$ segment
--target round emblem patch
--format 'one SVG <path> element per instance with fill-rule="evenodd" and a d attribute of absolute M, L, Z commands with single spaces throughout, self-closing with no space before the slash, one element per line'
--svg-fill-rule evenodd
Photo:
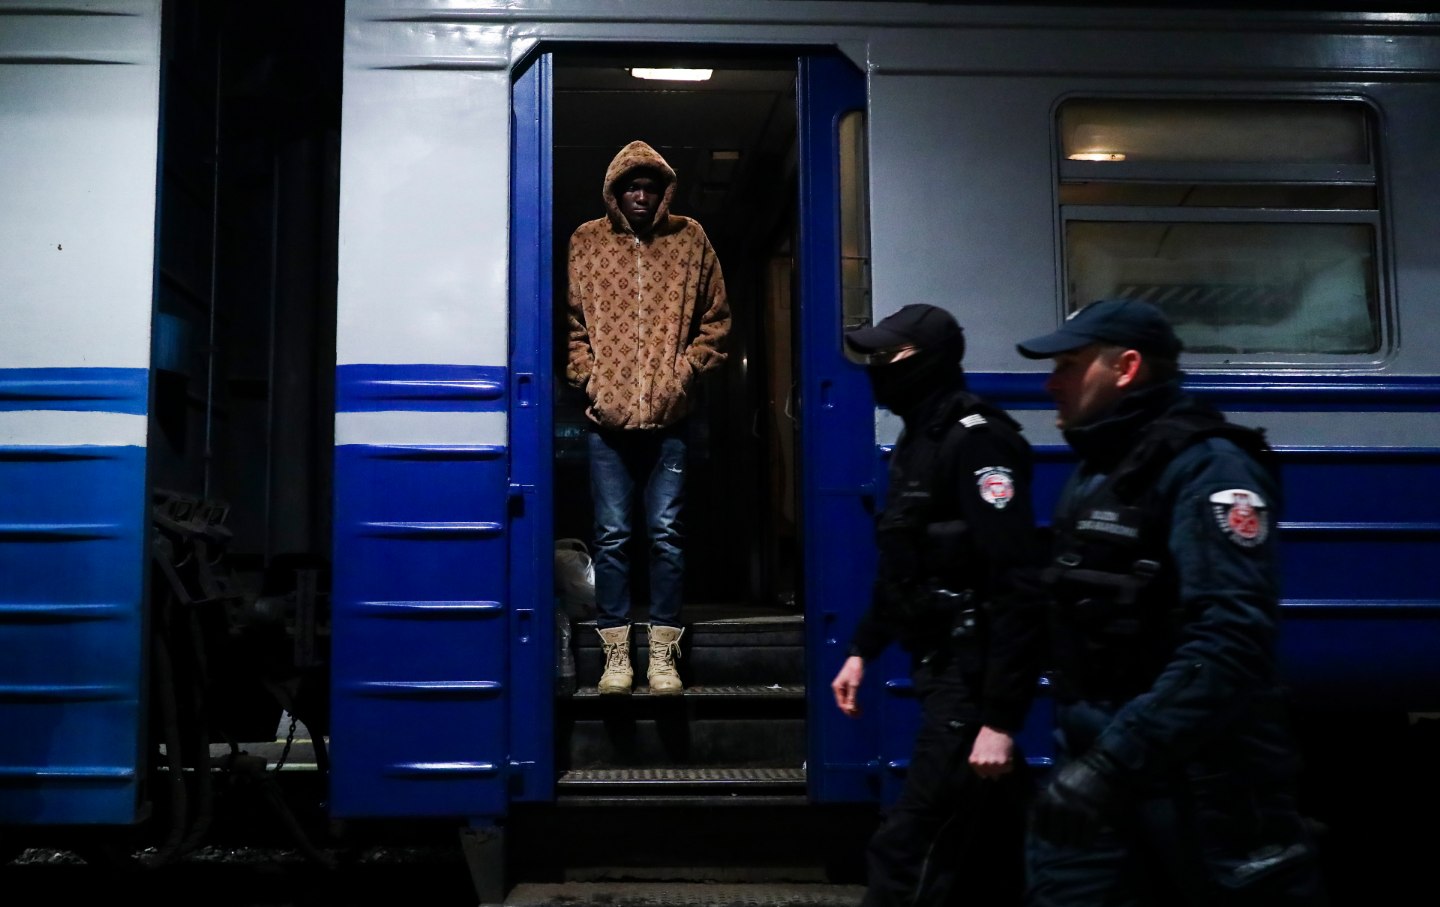
<path fill-rule="evenodd" d="M 1015 493 L 1014 483 L 1008 468 L 996 466 L 981 469 L 976 472 L 978 489 L 982 500 L 999 510 L 1003 510 L 1013 498 Z"/>
<path fill-rule="evenodd" d="M 1228 489 L 1211 495 L 1209 499 L 1212 515 L 1218 528 L 1234 544 L 1248 548 L 1257 547 L 1267 539 L 1270 528 L 1267 504 L 1258 493 L 1245 489 Z"/>

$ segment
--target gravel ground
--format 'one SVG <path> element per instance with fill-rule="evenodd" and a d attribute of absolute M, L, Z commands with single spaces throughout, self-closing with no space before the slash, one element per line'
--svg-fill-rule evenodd
<path fill-rule="evenodd" d="M 145 859 L 155 853 L 141 850 L 130 864 L 88 863 L 72 851 L 35 848 L 25 850 L 0 869 L 6 905 L 54 904 L 58 900 L 104 897 L 141 898 L 148 905 L 205 905 L 209 907 L 334 907 L 401 903 L 418 907 L 473 907 L 478 902 L 458 846 L 452 849 L 429 847 L 371 847 L 352 851 L 326 850 L 334 867 L 323 866 L 295 850 L 237 847 L 203 847 L 161 866 L 146 866 Z"/>

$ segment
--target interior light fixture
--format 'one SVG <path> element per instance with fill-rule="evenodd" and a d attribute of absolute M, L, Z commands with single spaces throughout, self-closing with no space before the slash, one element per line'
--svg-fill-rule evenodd
<path fill-rule="evenodd" d="M 643 79 L 679 81 L 705 81 L 710 79 L 713 73 L 713 69 L 675 68 L 656 68 L 636 67 L 629 70 L 633 77 Z"/>
<path fill-rule="evenodd" d="M 1079 152 L 1068 155 L 1068 160 L 1085 161 L 1117 162 L 1126 160 L 1126 154 L 1117 152 Z"/>

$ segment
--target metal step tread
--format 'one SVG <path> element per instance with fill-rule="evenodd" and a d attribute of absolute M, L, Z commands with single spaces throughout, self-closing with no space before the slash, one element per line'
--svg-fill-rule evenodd
<path fill-rule="evenodd" d="M 803 807 L 811 804 L 808 795 L 802 791 L 790 794 L 743 793 L 733 788 L 723 793 L 713 794 L 682 794 L 649 790 L 629 793 L 610 792 L 598 793 L 590 790 L 557 795 L 553 805 L 560 809 L 582 809 L 647 808 L 682 809 Z"/>
<path fill-rule="evenodd" d="M 805 695 L 805 684 L 712 684 L 687 686 L 681 694 L 653 694 L 647 684 L 635 687 L 629 695 L 633 698 L 649 698 L 669 700 L 685 698 L 755 698 L 778 699 L 803 699 Z M 586 699 L 599 698 L 598 688 L 594 686 L 579 687 L 570 698 Z M 622 699 L 625 694 L 618 694 L 613 698 Z"/>
<path fill-rule="evenodd" d="M 549 907 L 559 904 L 573 907 L 723 907 L 856 907 L 864 894 L 863 886 L 822 883 L 784 882 L 721 883 L 699 882 L 617 882 L 520 883 L 515 886 L 504 899 L 505 907 Z"/>
<path fill-rule="evenodd" d="M 648 786 L 670 788 L 701 785 L 710 787 L 729 786 L 741 787 L 763 785 L 803 786 L 807 778 L 804 768 L 768 767 L 681 766 L 683 767 L 601 768 L 572 769 L 561 774 L 557 782 L 559 788 L 566 789 L 614 786 Z"/>

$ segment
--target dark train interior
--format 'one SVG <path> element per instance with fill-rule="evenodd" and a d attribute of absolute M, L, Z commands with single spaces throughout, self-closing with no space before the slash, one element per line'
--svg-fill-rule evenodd
<path fill-rule="evenodd" d="M 151 565 L 152 643 L 189 652 L 191 642 L 163 639 L 174 603 L 211 602 L 203 612 L 205 669 L 211 698 L 200 715 L 178 716 L 182 725 L 213 734 L 213 740 L 272 741 L 285 711 L 321 727 L 328 719 L 328 604 L 331 537 L 341 76 L 344 2 L 331 0 L 295 5 L 263 0 L 255 3 L 165 3 L 162 24 L 161 117 L 149 474 L 157 549 Z"/>
<path fill-rule="evenodd" d="M 555 64 L 553 196 L 556 394 L 555 535 L 589 540 L 592 531 L 584 441 L 584 396 L 563 383 L 566 347 L 566 250 L 570 233 L 583 222 L 603 215 L 602 177 L 615 152 L 634 139 L 654 146 L 678 173 L 672 212 L 698 219 L 715 245 L 724 273 L 733 318 L 726 364 L 702 380 L 699 411 L 689 418 L 690 471 L 682 520 L 686 533 L 686 603 L 767 610 L 796 608 L 795 414 L 791 285 L 795 200 L 795 56 L 705 59 L 653 53 L 570 54 L 560 51 Z M 708 68 L 712 77 L 703 81 L 645 80 L 631 75 L 633 68 Z M 632 594 L 639 609 L 645 605 L 643 569 L 632 572 Z M 637 527 L 632 564 L 644 564 L 643 523 Z"/>

